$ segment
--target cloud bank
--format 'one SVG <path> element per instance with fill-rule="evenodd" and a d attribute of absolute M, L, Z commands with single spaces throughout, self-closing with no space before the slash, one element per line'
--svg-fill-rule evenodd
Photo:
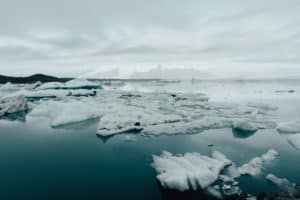
<path fill-rule="evenodd" d="M 111 71 L 118 67 L 118 77 L 130 77 L 135 74 L 155 69 L 158 65 L 167 69 L 174 68 L 179 69 L 184 68 L 198 70 L 213 77 L 256 77 L 269 74 L 273 76 L 300 76 L 300 28 L 299 24 L 300 16 L 300 2 L 293 0 L 282 1 L 274 0 L 244 2 L 235 0 L 221 1 L 214 0 L 209 2 L 202 0 L 192 0 L 188 2 L 165 0 L 156 1 L 134 0 L 113 0 L 108 2 L 101 0 L 62 0 L 42 1 L 32 0 L 22 1 L 12 0 L 1 3 L 0 12 L 0 73 L 12 75 L 25 75 L 37 72 L 63 76 L 97 76 L 97 73 Z M 110 77 L 110 72 L 105 74 Z"/>

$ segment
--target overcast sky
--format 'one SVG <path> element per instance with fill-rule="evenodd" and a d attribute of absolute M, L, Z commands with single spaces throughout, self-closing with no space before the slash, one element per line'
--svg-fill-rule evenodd
<path fill-rule="evenodd" d="M 217 77 L 244 76 L 300 76 L 300 0 L 253 0 L 249 1 L 237 0 L 190 0 L 186 1 L 178 0 L 70 0 L 0 0 L 0 74 L 17 75 L 26 75 L 34 73 L 46 73 L 62 76 L 91 76 L 96 77 L 104 74 L 108 76 L 128 77 L 137 72 L 153 71 L 159 65 L 163 68 L 179 68 L 196 69 Z"/>

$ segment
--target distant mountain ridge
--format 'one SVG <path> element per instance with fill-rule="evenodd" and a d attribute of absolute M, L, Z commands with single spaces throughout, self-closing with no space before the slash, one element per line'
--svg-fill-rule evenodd
<path fill-rule="evenodd" d="M 8 82 L 13 83 L 34 83 L 39 81 L 42 82 L 65 82 L 73 79 L 71 78 L 60 78 L 53 76 L 51 76 L 43 74 L 35 74 L 30 76 L 24 77 L 16 77 L 0 75 L 0 84 L 4 84 Z"/>

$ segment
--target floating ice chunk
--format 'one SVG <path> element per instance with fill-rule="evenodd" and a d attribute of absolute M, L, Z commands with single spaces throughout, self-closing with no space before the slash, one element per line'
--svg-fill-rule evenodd
<path fill-rule="evenodd" d="M 296 135 L 292 135 L 288 137 L 288 142 L 295 148 L 299 150 L 300 150 L 300 134 L 294 134 Z"/>
<path fill-rule="evenodd" d="M 224 168 L 226 166 L 232 164 L 222 153 L 218 152 L 214 152 L 213 154 L 217 159 L 204 156 L 198 153 L 186 153 L 183 155 L 173 155 L 169 152 L 163 151 L 161 156 L 153 155 L 153 163 L 152 165 L 156 170 L 158 174 L 157 177 L 163 187 L 171 189 L 175 189 L 181 191 L 191 190 L 195 190 L 200 188 L 205 189 L 217 180 L 220 173 Z"/>
<path fill-rule="evenodd" d="M 284 178 L 280 178 L 276 176 L 273 174 L 268 174 L 266 177 L 266 179 L 277 186 L 281 188 L 294 188 L 295 184 L 290 182 L 288 179 Z"/>
<path fill-rule="evenodd" d="M 80 122 L 90 119 L 96 118 L 100 117 L 101 114 L 100 114 L 99 110 L 95 109 L 96 105 L 92 102 L 87 100 L 75 101 L 77 100 L 72 100 L 67 102 L 51 101 L 43 102 L 43 103 L 35 107 L 29 115 L 29 116 L 34 117 L 47 117 L 51 119 L 51 125 L 52 127 L 56 127 L 68 124 Z"/>
<path fill-rule="evenodd" d="M 101 136 L 109 136 L 121 133 L 128 132 L 142 131 L 145 127 L 160 124 L 175 122 L 180 120 L 180 117 L 176 115 L 170 115 L 153 112 L 148 111 L 148 112 L 136 108 L 132 110 L 128 108 L 120 112 L 116 111 L 112 113 L 108 113 L 103 116 L 100 120 L 97 130 L 97 134 Z"/>
<path fill-rule="evenodd" d="M 257 125 L 249 121 L 241 120 L 237 120 L 233 122 L 233 128 L 237 130 L 249 132 L 254 132 L 258 130 L 258 129 Z"/>
<path fill-rule="evenodd" d="M 102 86 L 99 84 L 95 82 L 93 82 L 83 79 L 76 79 L 69 81 L 65 83 L 55 82 L 46 83 L 39 87 L 39 89 L 74 89 L 72 90 L 79 89 L 102 89 Z"/>
<path fill-rule="evenodd" d="M 285 133 L 300 133 L 300 121 L 294 121 L 290 122 L 287 122 L 279 123 L 277 127 L 278 132 Z"/>
<path fill-rule="evenodd" d="M 260 157 L 256 157 L 251 160 L 247 163 L 237 168 L 237 174 L 246 175 L 256 176 L 256 175 L 260 174 L 264 164 L 266 164 L 270 162 L 280 155 L 279 154 L 276 150 L 272 149 L 268 150 L 264 155 L 263 153 Z"/>
<path fill-rule="evenodd" d="M 28 107 L 27 106 L 27 101 L 25 97 L 23 96 L 17 96 L 13 97 L 9 97 L 0 99 L 0 116 L 6 115 L 18 112 L 26 111 Z"/>

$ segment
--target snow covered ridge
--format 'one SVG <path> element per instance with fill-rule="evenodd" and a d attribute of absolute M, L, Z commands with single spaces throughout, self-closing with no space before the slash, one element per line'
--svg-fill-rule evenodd
<path fill-rule="evenodd" d="M 158 173 L 157 178 L 160 182 L 162 186 L 171 189 L 175 189 L 181 191 L 185 191 L 190 189 L 195 190 L 200 188 L 204 189 L 213 183 L 218 179 L 219 174 L 224 167 L 232 163 L 226 157 L 226 156 L 219 152 L 212 152 L 212 158 L 202 155 L 198 153 L 187 153 L 183 155 L 174 156 L 170 153 L 164 150 L 160 156 L 153 155 L 153 162 L 152 166 L 156 169 L 157 173 Z M 215 158 L 213 157 L 215 154 Z"/>
<path fill-rule="evenodd" d="M 189 153 L 174 155 L 170 152 L 164 151 L 159 155 L 153 155 L 153 160 L 152 167 L 157 171 L 157 178 L 163 187 L 165 188 L 182 191 L 202 189 L 205 190 L 215 196 L 220 197 L 224 195 L 229 195 L 241 192 L 238 186 L 238 182 L 234 179 L 242 175 L 248 175 L 255 176 L 261 173 L 264 168 L 264 166 L 279 156 L 278 152 L 272 149 L 270 149 L 259 157 L 255 157 L 245 164 L 240 167 L 234 167 L 237 165 L 228 159 L 223 153 L 213 150 L 210 157 L 202 155 L 198 153 Z M 268 177 L 276 181 L 273 177 Z M 221 181 L 221 185 L 219 185 Z"/>
<path fill-rule="evenodd" d="M 16 96 L 14 97 L 0 98 L 0 116 L 2 116 L 19 112 L 26 111 L 28 108 L 27 104 L 27 100 L 26 100 L 25 96 Z"/>

